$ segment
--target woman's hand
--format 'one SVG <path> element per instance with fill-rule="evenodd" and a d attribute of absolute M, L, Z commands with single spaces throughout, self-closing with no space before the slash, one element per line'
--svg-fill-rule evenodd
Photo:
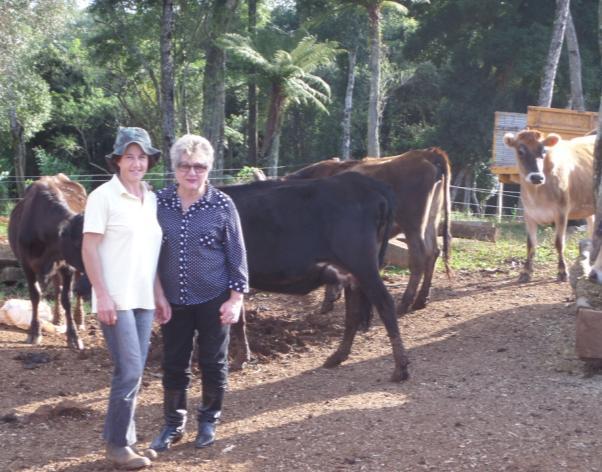
<path fill-rule="evenodd" d="M 155 307 L 156 305 L 155 314 L 155 319 L 158 323 L 163 325 L 170 321 L 172 314 L 171 310 L 171 306 L 164 295 L 155 295 Z"/>
<path fill-rule="evenodd" d="M 115 325 L 117 321 L 117 317 L 116 306 L 114 302 L 110 296 L 107 294 L 97 296 L 97 312 L 99 321 L 104 324 L 109 325 Z"/>
<path fill-rule="evenodd" d="M 223 325 L 230 325 L 235 324 L 238 322 L 243 306 L 243 294 L 242 294 L 233 290 L 232 289 L 230 298 L 220 306 L 220 320 Z"/>

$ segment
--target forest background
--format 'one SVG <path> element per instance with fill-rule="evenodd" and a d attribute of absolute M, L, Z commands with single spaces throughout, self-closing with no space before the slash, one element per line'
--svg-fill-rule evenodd
<path fill-rule="evenodd" d="M 345 158 L 396 155 L 413 148 L 440 146 L 450 155 L 456 186 L 491 188 L 495 182 L 489 171 L 495 111 L 526 113 L 529 104 L 599 111 L 602 76 L 598 30 L 600 13 L 598 0 L 413 0 L 401 1 L 363 0 L 99 0 L 86 2 L 71 0 L 0 0 L 0 202 L 8 201 L 23 192 L 23 184 L 36 176 L 62 172 L 80 179 L 90 190 L 94 179 L 107 180 L 104 155 L 110 152 L 118 126 L 140 126 L 148 129 L 156 146 L 166 151 L 177 136 L 189 132 L 208 136 L 217 151 L 214 177 L 225 181 L 258 166 L 270 175 L 282 175 L 310 163 L 335 156 Z M 550 53 L 562 14 L 562 34 L 548 95 L 543 94 Z M 161 187 L 170 164 L 166 159 L 154 177 Z"/>

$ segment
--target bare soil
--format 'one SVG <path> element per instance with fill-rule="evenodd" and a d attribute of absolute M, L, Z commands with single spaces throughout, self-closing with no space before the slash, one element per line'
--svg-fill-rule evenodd
<path fill-rule="evenodd" d="M 194 421 L 189 422 L 184 440 L 152 463 L 155 471 L 526 471 L 602 471 L 602 408 L 602 377 L 587 370 L 574 353 L 574 313 L 569 285 L 554 282 L 553 268 L 536 272 L 533 283 L 517 285 L 517 273 L 497 270 L 458 274 L 450 283 L 442 274 L 436 277 L 430 306 L 400 319 L 400 327 L 411 362 L 411 379 L 398 385 L 387 381 L 394 366 L 387 337 L 378 319 L 367 333 L 358 334 L 351 358 L 337 369 L 324 369 L 320 365 L 335 348 L 342 333 L 343 302 L 329 315 L 317 315 L 321 290 L 302 298 L 256 292 L 249 300 L 251 343 L 256 358 L 243 372 L 233 372 L 217 443 L 205 450 L 194 449 Z M 63 335 L 46 336 L 41 347 L 24 344 L 26 333 L 0 326 L 0 470 L 55 471 L 112 471 L 105 459 L 101 436 L 111 365 L 95 320 L 90 316 L 84 336 L 87 349 L 81 353 L 66 349 Z M 152 349 L 137 413 L 140 446 L 146 446 L 162 425 L 160 348 Z M 404 276 L 389 276 L 386 283 L 397 298 L 407 282 Z M 201 393 L 198 377 L 192 390 L 191 416 Z"/>

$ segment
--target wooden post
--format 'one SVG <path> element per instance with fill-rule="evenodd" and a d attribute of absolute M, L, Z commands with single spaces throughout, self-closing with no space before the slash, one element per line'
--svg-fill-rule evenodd
<path fill-rule="evenodd" d="M 497 220 L 501 222 L 502 218 L 503 208 L 503 197 L 504 185 L 500 180 L 499 185 L 497 199 Z"/>

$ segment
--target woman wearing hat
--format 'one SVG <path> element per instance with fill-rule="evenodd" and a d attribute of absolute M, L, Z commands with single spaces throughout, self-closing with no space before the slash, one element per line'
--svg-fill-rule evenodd
<path fill-rule="evenodd" d="M 196 339 L 202 384 L 202 400 L 197 409 L 198 428 L 195 445 L 198 449 L 210 446 L 215 441 L 216 425 L 221 415 L 227 380 L 229 327 L 239 319 L 243 301 L 243 293 L 248 290 L 248 273 L 245 247 L 238 213 L 231 198 L 208 183 L 208 178 L 213 162 L 213 148 L 206 139 L 195 135 L 185 135 L 176 141 L 170 151 L 176 183 L 158 192 L 158 219 L 164 234 L 158 272 L 173 314 L 170 321 L 162 326 L 163 346 L 164 427 L 149 447 L 156 451 L 164 451 L 183 438 L 187 413 L 187 393 L 191 380 L 191 358 L 196 332 Z"/>
<path fill-rule="evenodd" d="M 139 389 L 149 346 L 153 317 L 161 323 L 167 322 L 172 313 L 156 274 L 162 236 L 162 231 L 156 219 L 156 198 L 142 180 L 146 173 L 159 159 L 160 151 L 152 147 L 149 135 L 143 128 L 119 128 L 113 152 L 107 156 L 107 162 L 115 174 L 112 179 L 91 192 L 87 201 L 84 219 L 82 255 L 87 274 L 93 286 L 92 312 L 97 313 L 105 340 L 114 364 L 109 400 L 103 435 L 106 445 L 107 458 L 116 466 L 129 470 L 150 466 L 150 458 L 138 454 L 132 446 L 137 442 L 134 418 L 137 394 Z"/>

